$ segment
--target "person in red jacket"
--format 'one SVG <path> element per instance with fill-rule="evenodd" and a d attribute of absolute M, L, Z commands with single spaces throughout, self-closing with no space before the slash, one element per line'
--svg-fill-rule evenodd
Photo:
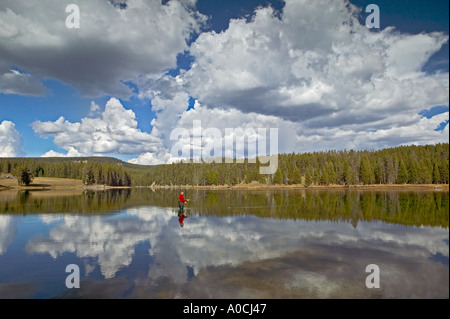
<path fill-rule="evenodd" d="M 184 208 L 184 203 L 189 201 L 189 199 L 185 199 L 184 196 L 184 192 L 181 192 L 179 196 L 179 207 L 182 211 Z"/>

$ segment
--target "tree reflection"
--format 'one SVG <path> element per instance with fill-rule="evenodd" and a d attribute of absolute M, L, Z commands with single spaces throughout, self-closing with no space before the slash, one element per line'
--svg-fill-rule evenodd
<path fill-rule="evenodd" d="M 438 226 L 447 228 L 449 224 L 449 192 L 366 191 L 350 190 L 269 190 L 260 191 L 239 190 L 190 190 L 190 196 L 192 203 L 189 214 L 215 216 L 252 215 L 262 217 L 281 219 L 289 219 L 345 221 L 350 222 L 355 228 L 360 221 L 380 220 L 384 222 L 415 226 Z M 89 213 L 116 211 L 126 208 L 143 206 L 164 207 L 173 207 L 179 205 L 173 201 L 179 194 L 179 190 L 155 189 L 144 189 L 127 189 L 111 190 L 52 196 L 51 191 L 41 192 L 30 191 L 30 193 L 5 191 L 0 192 L 0 213 L 6 214 L 13 213 L 27 214 L 32 213 L 64 213 L 68 212 Z"/>

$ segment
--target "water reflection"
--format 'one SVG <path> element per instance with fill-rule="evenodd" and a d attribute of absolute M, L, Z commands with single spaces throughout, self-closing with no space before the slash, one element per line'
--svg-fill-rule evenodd
<path fill-rule="evenodd" d="M 184 220 L 188 217 L 186 213 L 183 209 L 181 209 L 178 211 L 179 223 L 181 227 L 184 227 Z"/>
<path fill-rule="evenodd" d="M 194 204 L 187 210 L 178 210 L 176 193 L 165 194 L 167 207 L 147 204 L 131 192 L 127 197 L 116 196 L 117 204 L 126 207 L 113 214 L 51 214 L 43 213 L 31 215 L 0 214 L 0 298 L 12 295 L 12 284 L 33 286 L 28 297 L 147 298 L 429 298 L 449 298 L 448 270 L 449 252 L 448 209 L 445 216 L 441 209 L 448 207 L 448 197 L 435 194 L 345 193 L 312 195 L 308 193 L 242 193 L 238 194 L 199 192 L 191 194 Z M 65 290 L 63 277 L 55 279 L 55 273 L 64 273 L 64 267 L 70 263 L 78 264 L 82 272 L 81 289 Z M 376 263 L 381 269 L 381 289 L 372 290 L 365 288 L 365 266 Z M 183 228 L 179 219 L 189 214 L 188 224 Z M 25 202 L 29 206 L 34 194 L 29 194 Z M 162 200 L 153 195 L 148 197 L 153 202 Z M 218 208 L 227 202 L 227 210 Z M 95 204 L 95 193 L 89 200 Z M 101 195 L 109 199 L 113 195 Z"/>
<path fill-rule="evenodd" d="M 189 226 L 181 231 L 180 227 L 173 227 L 178 217 L 174 212 L 154 207 L 143 207 L 129 210 L 117 217 L 70 217 L 51 229 L 48 237 L 31 239 L 25 248 L 29 254 L 46 253 L 56 258 L 66 253 L 74 253 L 81 263 L 85 260 L 90 260 L 91 273 L 97 265 L 105 279 L 114 279 L 122 269 L 124 277 L 133 261 L 147 255 L 151 260 L 146 264 L 147 274 L 132 279 L 136 286 L 132 293 L 141 296 L 154 296 L 155 291 L 163 291 L 171 296 L 210 298 L 258 297 L 271 298 L 307 297 L 318 298 L 369 297 L 376 293 L 383 297 L 448 297 L 448 230 L 426 227 L 414 228 L 374 222 L 362 222 L 355 228 L 344 222 L 317 222 L 265 219 L 249 216 L 239 216 L 224 218 L 197 216 L 191 219 Z M 370 292 L 364 286 L 365 266 L 371 263 L 377 263 L 382 271 L 383 289 L 377 292 Z M 136 257 L 136 248 L 145 241 L 149 250 Z M 81 289 L 79 294 L 93 297 L 90 291 Z M 89 283 L 89 271 L 84 276 Z"/>
<path fill-rule="evenodd" d="M 84 192 L 80 191 L 66 190 L 48 191 L 44 190 L 20 191 L 12 190 L 0 191 L 0 214 L 20 214 L 43 213 L 71 213 L 75 212 L 88 213 L 93 213 L 105 211 L 110 211 L 125 208 L 130 199 L 131 193 L 131 189 L 118 189 L 120 190 L 100 191 L 96 192 L 92 191 L 88 191 Z"/>
<path fill-rule="evenodd" d="M 26 247 L 26 251 L 31 254 L 38 253 L 48 253 L 51 257 L 55 259 L 67 252 L 76 254 L 77 258 L 95 258 L 100 268 L 101 273 L 106 279 L 114 277 L 117 272 L 122 268 L 130 265 L 136 244 L 149 239 L 149 233 L 152 229 L 151 222 L 144 223 L 138 222 L 132 218 L 112 218 L 97 216 L 66 216 L 62 222 L 51 229 L 47 238 L 34 238 L 30 240 Z"/>
<path fill-rule="evenodd" d="M 345 190 L 331 191 L 312 191 L 306 190 L 286 191 L 220 191 L 190 190 L 190 196 L 193 202 L 189 204 L 190 214 L 217 216 L 251 215 L 261 217 L 284 219 L 289 219 L 345 221 L 356 227 L 360 221 L 367 221 L 376 220 L 404 225 L 449 227 L 449 201 L 448 192 L 399 192 L 377 191 L 349 191 Z M 60 213 L 91 213 L 112 212 L 132 207 L 153 206 L 172 208 L 179 207 L 178 197 L 179 193 L 175 190 L 122 189 L 106 191 L 77 193 L 44 191 L 31 191 L 27 193 L 14 191 L 0 191 L 0 214 Z"/>
<path fill-rule="evenodd" d="M 16 223 L 13 217 L 11 216 L 1 216 L 0 214 L 0 255 L 4 254 L 7 250 L 8 245 L 12 242 L 16 235 L 17 231 Z"/>

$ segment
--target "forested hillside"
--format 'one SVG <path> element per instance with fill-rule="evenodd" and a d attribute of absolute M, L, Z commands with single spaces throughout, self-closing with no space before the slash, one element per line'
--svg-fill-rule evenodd
<path fill-rule="evenodd" d="M 335 151 L 294 154 L 280 154 L 278 158 L 278 169 L 274 175 L 263 175 L 259 173 L 259 163 L 252 164 L 247 162 L 227 164 L 224 159 L 216 163 L 177 163 L 161 166 L 134 177 L 132 182 L 136 185 L 149 185 L 153 183 L 161 185 L 234 185 L 242 183 L 250 183 L 254 181 L 269 185 L 278 184 L 282 185 L 303 184 L 307 186 L 314 185 L 399 184 L 449 184 L 449 143 L 433 145 L 421 146 L 405 146 L 375 151 Z"/>
<path fill-rule="evenodd" d="M 259 163 L 235 162 L 229 164 L 223 159 L 216 163 L 200 163 L 184 162 L 154 166 L 146 166 L 130 164 L 114 158 L 106 157 L 59 158 L 0 158 L 0 173 L 18 176 L 25 171 L 32 177 L 55 177 L 81 179 L 86 184 L 101 184 L 115 186 L 184 185 L 234 185 L 255 182 L 271 185 L 284 185 L 301 184 L 306 186 L 315 185 L 358 185 L 383 184 L 449 184 L 449 143 L 423 146 L 405 146 L 375 151 L 334 151 L 294 154 L 280 154 L 278 158 L 278 169 L 274 175 L 263 175 L 259 173 Z"/>
<path fill-rule="evenodd" d="M 26 174 L 29 174 L 29 178 L 38 177 L 52 177 L 63 178 L 80 179 L 87 185 L 98 184 L 112 186 L 131 186 L 131 178 L 127 170 L 123 165 L 123 162 L 117 159 L 104 157 L 98 158 L 91 157 L 87 158 L 0 158 L 0 173 L 12 175 L 18 177 L 19 184 L 26 179 Z"/>

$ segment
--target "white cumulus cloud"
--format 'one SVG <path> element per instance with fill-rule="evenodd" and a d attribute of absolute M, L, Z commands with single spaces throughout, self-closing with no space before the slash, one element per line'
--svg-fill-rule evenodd
<path fill-rule="evenodd" d="M 0 123 L 0 146 L 1 144 L 0 153 L 0 157 L 17 157 L 25 155 L 22 151 L 22 142 L 23 144 L 22 138 L 19 132 L 16 128 L 14 123 L 5 119 L 4 121 Z"/>
<path fill-rule="evenodd" d="M 175 129 L 187 129 L 191 134 L 194 120 L 201 121 L 203 128 L 217 128 L 223 136 L 218 143 L 225 144 L 226 128 L 239 129 L 278 128 L 280 153 L 328 150 L 393 147 L 400 145 L 448 142 L 448 125 L 436 132 L 437 127 L 448 120 L 448 111 L 427 119 L 421 116 L 421 111 L 437 106 L 448 106 L 449 94 L 448 72 L 425 72 L 423 68 L 432 56 L 448 42 L 448 34 L 438 32 L 407 34 L 390 27 L 374 31 L 357 21 L 362 9 L 346 1 L 316 0 L 286 0 L 281 13 L 269 7 L 257 7 L 252 17 L 230 20 L 228 29 L 218 33 L 211 31 L 200 32 L 206 18 L 195 9 L 196 1 L 169 1 L 164 5 L 159 1 L 92 1 L 79 3 L 82 16 L 81 29 L 66 29 L 65 24 L 64 4 L 50 0 L 38 7 L 10 0 L 0 3 L 0 52 L 4 53 L 0 66 L 0 74 L 27 79 L 36 84 L 38 78 L 54 78 L 78 88 L 86 95 L 96 96 L 107 94 L 120 98 L 128 98 L 133 94 L 150 104 L 155 115 L 150 133 L 140 131 L 134 113 L 124 108 L 116 98 L 111 99 L 103 111 L 95 102 L 91 103 L 89 116 L 74 124 L 62 117 L 52 122 L 35 121 L 32 128 L 43 137 L 53 137 L 56 145 L 65 150 L 66 154 L 49 151 L 44 156 L 124 154 L 136 156 L 129 162 L 145 164 L 161 164 L 180 159 L 170 151 L 177 141 L 169 139 Z M 177 66 L 177 56 L 180 52 L 192 56 L 192 66 L 174 77 L 164 72 Z M 11 65 L 16 65 L 28 73 L 10 73 Z M 188 45 L 192 32 L 200 33 L 196 40 Z M 185 147 L 200 147 L 187 138 Z M 191 98 L 197 101 L 193 109 L 187 111 Z M 132 90 L 125 81 L 132 81 L 139 90 Z"/>
<path fill-rule="evenodd" d="M 46 156 L 82 156 L 93 155 L 130 154 L 141 153 L 152 150 L 155 144 L 159 141 L 149 134 L 138 129 L 138 125 L 135 114 L 132 110 L 128 110 L 123 107 L 119 100 L 115 98 L 112 98 L 106 103 L 105 108 L 100 117 L 95 118 L 91 117 L 83 118 L 80 122 L 72 123 L 61 117 L 54 122 L 50 121 L 45 122 L 39 121 L 32 122 L 32 129 L 42 137 L 54 137 L 54 143 L 68 152 L 67 154 L 62 154 L 52 150 L 43 155 Z"/>
<path fill-rule="evenodd" d="M 287 0 L 280 16 L 270 7 L 256 9 L 253 17 L 231 20 L 228 29 L 220 33 L 212 31 L 202 33 L 191 45 L 189 51 L 194 60 L 191 68 L 175 77 L 148 77 L 137 82 L 142 96 L 152 99 L 152 108 L 157 112 L 153 134 L 162 140 L 157 152 L 145 153 L 130 161 L 145 164 L 168 162 L 179 159 L 169 152 L 175 142 L 168 139 L 173 129 L 189 129 L 191 134 L 184 144 L 192 149 L 192 128 L 194 120 L 201 120 L 203 128 L 213 127 L 221 130 L 223 139 L 219 143 L 224 144 L 225 128 L 279 128 L 279 151 L 283 153 L 316 151 L 334 149 L 376 149 L 411 144 L 430 144 L 448 141 L 448 126 L 436 132 L 437 125 L 448 120 L 448 112 L 429 118 L 420 117 L 420 111 L 439 105 L 448 105 L 449 91 L 448 73 L 425 73 L 422 68 L 432 55 L 448 42 L 448 35 L 440 32 L 413 34 L 404 34 L 391 27 L 374 32 L 359 23 L 357 17 L 361 9 L 344 1 L 321 1 Z M 197 100 L 195 108 L 186 112 L 189 95 Z"/>

